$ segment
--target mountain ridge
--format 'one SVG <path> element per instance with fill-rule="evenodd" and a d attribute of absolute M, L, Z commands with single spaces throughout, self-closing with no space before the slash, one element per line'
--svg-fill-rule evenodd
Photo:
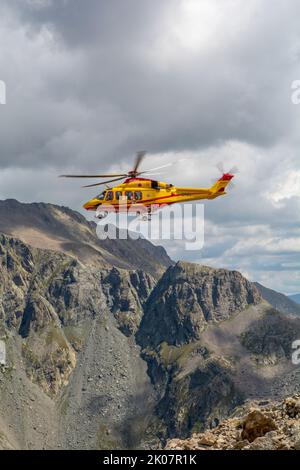
<path fill-rule="evenodd" d="M 261 294 L 263 298 L 267 301 L 275 308 L 280 311 L 289 315 L 300 315 L 300 306 L 292 299 L 290 297 L 266 287 L 255 281 L 255 285 Z"/>
<path fill-rule="evenodd" d="M 95 223 L 86 220 L 83 215 L 67 207 L 44 203 L 21 203 L 16 200 L 8 199 L 0 202 L 0 232 L 5 233 L 21 240 L 36 248 L 46 248 L 63 252 L 77 258 L 83 262 L 105 267 L 113 266 L 128 269 L 142 268 L 157 278 L 172 263 L 164 248 L 151 244 L 148 240 L 140 238 L 136 240 L 129 239 L 101 240 L 97 237 Z"/>
<path fill-rule="evenodd" d="M 298 304 L 300 304 L 300 294 L 294 294 L 292 295 L 287 296 L 290 298 L 290 299 Z"/>
<path fill-rule="evenodd" d="M 135 243 L 129 239 L 127 249 L 107 240 L 106 252 L 102 245 L 99 258 L 86 256 L 86 247 L 91 239 L 94 244 L 94 226 L 72 211 L 49 205 L 26 206 L 11 202 L 4 204 L 0 204 L 1 223 L 4 228 L 6 211 L 13 206 L 18 210 L 5 222 L 18 231 L 23 225 L 13 219 L 23 210 L 23 224 L 36 219 L 35 226 L 43 230 L 35 232 L 42 247 L 35 247 L 7 234 L 0 234 L 0 339 L 6 342 L 7 364 L 0 372 L 0 448 L 99 449 L 161 448 L 170 437 L 188 437 L 193 433 L 217 426 L 248 399 L 262 399 L 288 396 L 299 389 L 299 375 L 290 358 L 292 342 L 300 336 L 300 320 L 278 312 L 265 301 L 254 284 L 246 280 L 239 272 L 213 268 L 185 262 L 171 263 L 167 257 L 162 262 L 160 251 L 142 242 L 138 267 L 130 258 L 137 249 Z M 49 249 L 44 246 L 45 234 L 51 239 L 53 231 L 56 242 L 63 233 L 77 245 L 72 249 Z M 122 254 L 124 249 L 124 266 L 115 265 L 105 257 L 110 246 Z M 86 243 L 78 244 L 82 232 Z M 50 223 L 52 229 L 49 236 L 47 228 Z"/>

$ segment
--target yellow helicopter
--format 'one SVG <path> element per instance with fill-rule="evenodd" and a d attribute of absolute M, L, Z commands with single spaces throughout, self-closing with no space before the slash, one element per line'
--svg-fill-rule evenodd
<path fill-rule="evenodd" d="M 109 180 L 83 186 L 84 187 L 93 187 L 103 185 L 122 180 L 126 178 L 124 182 L 113 187 L 109 187 L 98 195 L 84 204 L 83 207 L 89 211 L 96 211 L 96 216 L 100 219 L 104 218 L 111 212 L 126 211 L 132 215 L 147 214 L 149 219 L 155 211 L 163 206 L 179 203 L 207 199 L 213 199 L 226 194 L 226 188 L 234 176 L 231 172 L 226 173 L 222 171 L 222 176 L 209 188 L 200 188 L 178 187 L 168 183 L 155 180 L 148 178 L 153 172 L 172 165 L 171 163 L 158 167 L 142 171 L 138 171 L 146 152 L 140 150 L 137 154 L 135 164 L 133 169 L 127 173 L 121 173 L 90 175 L 60 175 L 61 177 L 72 178 L 114 178 Z"/>

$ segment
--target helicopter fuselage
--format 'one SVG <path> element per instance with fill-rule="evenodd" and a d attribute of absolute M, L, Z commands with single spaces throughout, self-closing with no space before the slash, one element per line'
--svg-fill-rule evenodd
<path fill-rule="evenodd" d="M 135 177 L 126 179 L 123 184 L 107 189 L 97 196 L 85 203 L 83 207 L 87 210 L 95 211 L 101 209 L 108 212 L 115 211 L 123 211 L 149 212 L 154 205 L 156 209 L 165 205 L 207 199 L 213 199 L 226 194 L 225 190 L 233 175 L 225 173 L 211 188 L 200 188 L 178 187 L 171 184 L 150 179 Z"/>

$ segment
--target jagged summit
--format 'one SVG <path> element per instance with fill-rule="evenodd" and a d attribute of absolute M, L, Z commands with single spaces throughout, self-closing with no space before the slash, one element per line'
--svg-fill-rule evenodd
<path fill-rule="evenodd" d="M 145 312 L 139 332 L 140 343 L 144 344 L 144 338 L 152 344 L 156 345 L 163 341 L 173 345 L 178 345 L 197 339 L 208 323 L 224 321 L 249 306 L 259 304 L 263 300 L 256 287 L 243 277 L 239 272 L 222 269 L 217 269 L 181 261 L 168 268 L 159 281 L 148 300 L 145 308 Z M 153 333 L 153 324 L 160 325 Z"/>

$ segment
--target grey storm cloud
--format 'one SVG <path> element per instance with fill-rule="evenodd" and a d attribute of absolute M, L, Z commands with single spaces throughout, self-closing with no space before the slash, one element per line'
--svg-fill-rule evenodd
<path fill-rule="evenodd" d="M 299 149 L 299 132 L 300 107 L 291 104 L 291 83 L 300 77 L 300 38 L 299 25 L 300 3 L 296 0 L 252 0 L 248 2 L 233 0 L 165 0 L 161 2 L 146 0 L 2 0 L 0 8 L 0 78 L 7 84 L 7 104 L 0 107 L 1 126 L 0 197 L 16 197 L 22 200 L 43 200 L 66 204 L 77 209 L 90 195 L 79 190 L 77 183 L 56 181 L 56 174 L 66 172 L 129 168 L 136 149 L 145 148 L 151 152 L 146 166 L 158 166 L 160 161 L 177 161 L 183 156 L 188 158 L 189 163 L 170 170 L 166 177 L 176 184 L 210 186 L 210 178 L 218 175 L 215 168 L 216 161 L 223 160 L 226 168 L 236 164 L 240 171 L 235 189 L 228 198 L 209 203 L 206 208 L 206 244 L 202 254 L 203 261 L 240 269 L 272 285 L 273 270 L 278 270 L 277 286 L 282 281 L 282 290 L 294 290 L 297 270 L 291 266 L 300 263 L 297 245 L 300 208 L 297 183 L 300 170 Z M 202 262 L 199 255 L 184 252 L 181 245 L 167 243 L 174 257 L 184 257 Z M 288 251 L 284 246 L 277 252 L 273 246 L 281 239 L 287 241 Z"/>
<path fill-rule="evenodd" d="M 13 11 L 26 30 L 28 41 L 41 41 L 40 49 L 45 49 L 46 59 L 42 56 L 26 64 L 30 71 L 24 73 L 24 80 L 28 79 L 22 95 L 18 97 L 18 110 L 24 107 L 29 113 L 13 110 L 13 117 L 17 127 L 15 131 L 19 138 L 2 139 L 7 156 L 10 152 L 17 164 L 26 166 L 27 161 L 45 165 L 66 163 L 86 157 L 87 164 L 108 160 L 113 156 L 128 157 L 134 149 L 147 147 L 153 152 L 196 149 L 231 139 L 236 139 L 265 146 L 271 145 L 285 135 L 293 112 L 289 103 L 290 87 L 299 51 L 293 49 L 298 27 L 294 2 L 277 2 L 277 8 L 270 9 L 269 2 L 251 2 L 256 6 L 244 20 L 240 2 L 223 1 L 224 21 L 202 50 L 190 49 L 172 31 L 172 15 L 175 22 L 180 20 L 180 11 L 185 2 L 175 0 L 156 3 L 145 0 L 109 1 L 11 1 L 5 2 L 8 13 Z M 230 17 L 234 14 L 240 14 L 242 27 L 238 28 L 239 16 L 234 23 Z M 42 87 L 34 87 L 38 75 L 43 81 Z M 18 82 L 11 85 L 11 93 L 18 86 Z M 83 140 L 89 141 L 88 151 Z M 61 65 L 65 55 L 67 65 Z M 30 154 L 30 145 L 36 147 Z M 182 34 L 189 33 L 183 27 Z M 47 38 L 47 30 L 52 36 Z M 36 120 L 40 122 L 39 130 Z"/>

